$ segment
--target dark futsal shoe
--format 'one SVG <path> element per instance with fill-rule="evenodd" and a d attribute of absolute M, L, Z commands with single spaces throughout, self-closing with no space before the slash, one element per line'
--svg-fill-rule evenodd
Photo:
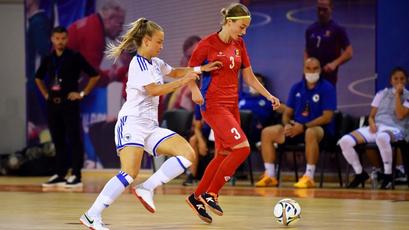
<path fill-rule="evenodd" d="M 198 200 L 194 197 L 194 193 L 193 193 L 185 199 L 188 204 L 196 215 L 203 221 L 210 224 L 211 222 L 212 224 L 212 217 L 206 212 L 205 205 L 199 200 Z"/>
<path fill-rule="evenodd" d="M 218 204 L 218 198 L 217 194 L 211 193 L 203 193 L 199 198 L 212 212 L 220 216 L 224 215 L 223 214 L 223 211 L 219 205 Z"/>
<path fill-rule="evenodd" d="M 365 183 L 366 180 L 369 179 L 369 176 L 367 172 L 363 170 L 361 174 L 356 174 L 354 178 L 348 186 L 347 184 L 347 188 L 357 188 L 360 184 Z"/>

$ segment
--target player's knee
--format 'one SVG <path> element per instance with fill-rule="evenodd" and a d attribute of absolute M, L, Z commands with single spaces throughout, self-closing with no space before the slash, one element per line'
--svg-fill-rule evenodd
<path fill-rule="evenodd" d="M 273 139 L 273 135 L 274 137 L 277 133 L 277 130 L 276 130 L 273 125 L 273 127 L 269 126 L 271 127 L 267 127 L 263 129 L 261 134 L 262 140 L 265 139 L 263 140 L 268 140 Z"/>
<path fill-rule="evenodd" d="M 344 135 L 338 142 L 339 145 L 342 150 L 349 149 L 349 148 L 353 148 L 356 144 L 355 140 L 349 135 Z"/>
<path fill-rule="evenodd" d="M 196 145 L 197 139 L 198 138 L 194 135 L 190 137 L 189 140 L 190 145 L 193 145 L 191 146 Z"/>
<path fill-rule="evenodd" d="M 379 147 L 379 145 L 384 145 L 382 146 L 389 144 L 390 144 L 390 137 L 388 133 L 384 132 L 379 132 L 376 137 L 376 143 Z"/>

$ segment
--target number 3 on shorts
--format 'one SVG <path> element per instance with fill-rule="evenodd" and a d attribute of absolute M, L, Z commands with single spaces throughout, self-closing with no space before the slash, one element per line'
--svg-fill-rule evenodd
<path fill-rule="evenodd" d="M 231 134 L 232 132 L 234 134 L 234 138 L 237 140 L 239 140 L 241 136 L 237 129 L 236 128 L 232 128 L 231 130 Z"/>

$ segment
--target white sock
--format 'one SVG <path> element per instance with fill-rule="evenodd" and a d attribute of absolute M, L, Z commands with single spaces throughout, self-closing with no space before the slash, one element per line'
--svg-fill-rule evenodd
<path fill-rule="evenodd" d="M 266 169 L 266 174 L 270 177 L 275 177 L 275 165 L 272 163 L 264 163 L 265 171 Z"/>
<path fill-rule="evenodd" d="M 392 174 L 392 148 L 390 142 L 390 137 L 388 133 L 384 132 L 379 132 L 376 137 L 376 143 L 378 147 L 383 161 L 384 167 L 384 173 L 387 174 Z"/>
<path fill-rule="evenodd" d="M 182 156 L 175 156 L 177 157 L 172 157 L 165 161 L 159 169 L 150 177 L 144 182 L 142 186 L 147 189 L 152 190 L 153 190 L 157 187 L 168 182 L 183 173 L 192 163 L 184 157 Z"/>
<path fill-rule="evenodd" d="M 122 193 L 128 185 L 133 182 L 133 178 L 121 170 L 118 174 L 109 180 L 91 207 L 87 212 L 88 215 L 94 218 L 101 218 L 101 214 L 103 210 L 113 203 Z"/>
<path fill-rule="evenodd" d="M 354 139 L 351 135 L 345 135 L 339 140 L 338 144 L 339 144 L 345 159 L 353 168 L 356 174 L 361 174 L 363 170 L 357 154 L 354 148 L 356 144 L 355 140 Z"/>
<path fill-rule="evenodd" d="M 315 167 L 316 167 L 315 165 L 307 164 L 306 169 L 305 175 L 311 178 L 312 179 L 314 179 Z"/>

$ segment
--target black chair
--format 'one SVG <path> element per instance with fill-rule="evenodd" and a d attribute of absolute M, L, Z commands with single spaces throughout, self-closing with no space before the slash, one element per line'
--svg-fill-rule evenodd
<path fill-rule="evenodd" d="M 172 110 L 168 110 L 164 113 L 162 121 L 160 125 L 162 128 L 166 128 L 171 130 L 175 132 L 186 139 L 189 138 L 191 131 L 193 115 L 193 112 L 181 109 L 170 109 Z M 153 158 L 152 162 L 153 172 L 156 172 L 156 168 L 155 161 Z"/>
<path fill-rule="evenodd" d="M 190 136 L 192 124 L 193 114 L 191 111 L 189 111 L 181 109 L 173 109 L 165 112 L 163 116 L 163 121 L 162 119 L 161 127 L 163 127 L 171 130 L 186 138 Z"/>
<path fill-rule="evenodd" d="M 342 174 L 339 159 L 339 152 L 337 148 L 336 143 L 339 137 L 343 131 L 344 116 L 340 111 L 336 111 L 333 118 L 336 124 L 336 132 L 334 136 L 335 137 L 327 138 L 321 141 L 320 146 L 319 162 L 320 170 L 320 187 L 323 187 L 324 170 L 325 162 L 325 155 L 331 154 L 331 153 L 335 154 L 338 175 L 340 186 L 341 188 L 343 185 Z M 278 161 L 276 165 L 278 183 L 280 183 L 280 175 L 282 162 L 282 158 L 285 153 L 292 153 L 293 157 L 293 164 L 295 175 L 296 182 L 298 179 L 298 171 L 296 155 L 297 152 L 305 152 L 305 144 L 303 143 L 295 144 L 291 144 L 286 143 L 278 145 L 277 152 Z"/>
<path fill-rule="evenodd" d="M 115 153 L 116 149 L 114 138 L 114 128 L 117 121 L 111 121 L 109 122 L 104 121 L 92 124 L 89 128 L 89 135 L 92 143 L 94 147 L 96 153 L 98 153 L 98 156 L 104 168 L 120 168 L 120 163 L 119 159 Z"/>

